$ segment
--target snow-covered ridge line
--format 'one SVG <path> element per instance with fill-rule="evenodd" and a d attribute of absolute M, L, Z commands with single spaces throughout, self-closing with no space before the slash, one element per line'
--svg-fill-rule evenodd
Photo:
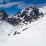
<path fill-rule="evenodd" d="M 24 25 L 20 30 L 16 31 L 21 33 L 23 31 L 27 30 L 27 29 L 40 23 L 41 22 L 42 22 L 46 19 L 46 15 L 43 16 L 45 17 L 42 17 L 35 21 L 27 25 Z M 44 20 L 44 18 L 45 18 L 45 19 Z"/>
<path fill-rule="evenodd" d="M 35 5 L 33 5 L 33 4 L 29 6 L 21 11 L 20 11 L 16 14 L 11 17 L 12 18 L 8 17 L 8 16 L 4 10 L 1 10 L 0 13 L 2 13 L 4 14 L 1 14 L 0 18 L 2 19 L 0 20 L 3 20 L 15 26 L 20 25 L 31 23 L 32 19 L 36 19 L 40 17 L 38 16 L 44 16 L 42 15 L 44 14 L 39 12 L 39 8 Z"/>
<path fill-rule="evenodd" d="M 33 23 L 33 21 L 29 24 L 28 22 L 28 25 L 26 25 L 24 24 L 22 28 L 19 28 L 19 26 L 14 26 L 5 21 L 3 21 L 1 22 L 0 20 L 0 46 L 46 46 L 46 11 L 45 13 L 46 9 L 44 6 L 43 8 L 39 8 L 39 12 L 41 12 L 45 15 L 43 17 L 39 16 L 41 18 L 39 18 L 35 21 Z M 19 34 L 14 35 L 14 34 L 16 30 L 18 34 L 19 31 L 21 33 Z M 11 35 L 8 36 L 9 32 Z"/>
<path fill-rule="evenodd" d="M 22 26 L 22 28 L 20 28 L 22 32 L 23 29 L 28 28 L 29 25 L 31 25 L 28 23 L 28 25 L 25 25 L 26 24 L 18 26 L 21 27 Z M 19 32 L 19 29 L 14 29 L 14 28 L 17 28 L 13 26 L 13 29 L 12 28 L 8 27 L 5 30 L 7 30 L 9 28 L 10 29 L 10 32 L 12 30 L 13 32 L 18 31 Z M 39 11 L 40 13 L 42 12 L 45 15 L 44 11 L 45 12 L 45 8 L 43 7 L 43 8 L 39 8 Z M 41 17 L 39 18 L 40 19 Z M 23 24 L 23 23 L 20 23 Z M 36 21 L 38 20 L 38 19 Z M 31 23 L 32 24 L 32 22 Z M 35 21 L 34 21 L 35 22 Z M 2 22 L 3 23 L 3 22 Z M 11 25 L 11 24 L 10 24 Z M 5 26 L 5 25 L 4 26 Z M 7 26 L 7 25 L 6 25 Z M 12 26 L 11 26 L 12 27 Z M 9 34 L 9 33 L 8 33 Z"/>
<path fill-rule="evenodd" d="M 18 35 L 13 36 L 14 33 L 12 35 L 8 37 L 8 39 L 6 41 L 14 41 L 15 39 L 20 39 L 20 36 L 21 38 L 25 38 L 29 36 L 30 37 L 30 36 L 34 36 L 35 35 L 35 33 L 39 36 L 39 35 L 36 33 L 37 31 L 39 31 L 39 34 L 41 30 L 46 31 L 40 28 L 42 28 L 42 24 L 44 24 L 46 22 L 46 15 L 38 20 L 22 28 L 22 29 L 18 30 L 18 32 L 20 32 L 20 34 Z M 35 32 L 34 35 L 26 34 L 30 32 L 32 34 L 31 31 L 33 32 L 34 31 Z M 29 27 L 29 28 L 25 29 L 26 27 Z M 33 27 L 36 28 L 33 30 Z M 41 35 L 45 35 L 43 33 Z M 24 31 L 21 30 L 25 29 Z M 38 24 L 39 26 L 37 26 Z M 37 27 L 35 27 L 36 25 Z M 37 27 L 39 28 L 37 29 Z M 43 27 L 45 27 L 43 26 Z M 31 29 L 29 30 L 29 29 Z M 40 25 L 41 25 L 41 26 Z M 35 29 L 36 29 L 36 30 Z M 41 30 L 40 30 L 41 29 Z M 37 31 L 36 30 L 37 30 Z M 40 30 L 40 31 L 39 31 Z M 35 31 L 36 31 L 36 32 Z"/>
<path fill-rule="evenodd" d="M 39 8 L 39 12 L 43 12 L 44 15 L 46 15 L 46 6 L 43 6 Z"/>
<path fill-rule="evenodd" d="M 43 12 L 45 12 L 45 8 L 43 7 L 44 8 L 39 8 L 39 12 L 41 12 L 45 15 L 42 17 L 41 17 L 35 21 L 33 22 L 30 23 L 32 24 L 24 25 L 23 26 L 20 30 L 18 28 L 17 32 L 21 32 L 37 24 L 45 20 L 44 18 L 46 17 L 45 13 L 46 15 L 46 13 Z M 44 20 L 41 20 L 42 19 Z M 38 22 L 37 23 L 37 21 L 38 21 Z M 14 35 L 14 32 L 13 33 Z"/>

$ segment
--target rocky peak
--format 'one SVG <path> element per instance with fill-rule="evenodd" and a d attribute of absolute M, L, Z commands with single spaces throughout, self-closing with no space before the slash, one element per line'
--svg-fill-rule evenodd
<path fill-rule="evenodd" d="M 41 14 L 43 17 L 43 13 L 39 13 L 39 8 L 35 5 L 31 4 L 33 5 L 29 5 L 26 9 L 25 7 L 22 11 L 20 11 L 16 14 L 11 17 L 12 18 L 8 17 L 7 13 L 3 10 L 0 11 L 0 20 L 5 20 L 9 23 L 15 26 L 15 25 L 19 25 L 23 24 L 21 25 L 25 24 L 30 23 L 34 20 L 37 20 Z"/>
<path fill-rule="evenodd" d="M 28 22 L 26 23 L 30 22 L 31 24 L 32 19 L 38 20 L 36 19 L 40 17 L 38 16 L 40 16 L 38 7 L 36 5 L 32 4 L 33 5 L 30 5 L 26 8 L 25 8 L 21 11 L 16 14 L 10 19 L 9 18 L 9 23 L 13 23 L 11 24 L 16 25 L 16 24 L 19 25 L 17 24 Z M 13 18 L 13 22 L 12 20 Z M 42 13 L 42 15 L 43 15 L 43 14 Z"/>
<path fill-rule="evenodd" d="M 7 13 L 3 10 L 1 10 L 0 13 L 0 20 L 4 20 L 8 17 Z"/>

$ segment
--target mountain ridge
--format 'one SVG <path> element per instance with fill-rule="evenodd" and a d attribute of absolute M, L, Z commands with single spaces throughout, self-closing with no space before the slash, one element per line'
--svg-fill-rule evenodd
<path fill-rule="evenodd" d="M 20 23 L 20 24 L 23 24 L 22 27 L 20 27 L 21 25 L 15 25 L 13 26 L 13 24 L 12 24 L 11 23 L 9 24 L 8 20 L 10 17 L 7 18 L 6 16 L 7 19 L 5 19 L 3 20 L 2 18 L 0 22 L 0 46 L 46 46 L 46 7 L 43 7 L 43 8 L 38 8 L 39 9 L 39 13 L 38 14 L 39 16 L 38 16 L 39 18 L 37 18 L 37 19 L 35 18 L 35 19 L 32 19 L 31 23 L 30 22 L 25 22 L 26 24 L 23 23 L 24 20 L 25 14 L 24 14 L 24 16 L 21 17 L 21 15 L 18 17 L 18 14 L 16 14 L 16 16 L 12 16 L 11 18 L 13 18 L 12 20 L 13 23 L 13 20 L 15 21 L 16 19 L 18 19 L 18 18 L 22 20 Z M 30 16 L 29 14 L 27 16 Z M 43 13 L 41 14 L 41 12 Z M 32 17 L 33 18 L 34 16 Z M 13 17 L 16 17 L 16 18 Z M 24 13 L 26 13 L 24 12 Z M 22 13 L 22 12 L 21 13 Z M 32 13 L 32 12 L 31 12 Z M 32 16 L 32 15 L 31 15 Z M 37 16 L 37 15 L 36 15 Z M 15 19 L 15 20 L 14 20 Z M 7 21 L 6 20 L 7 20 Z M 17 20 L 18 21 L 18 20 Z M 15 24 L 16 24 L 16 23 Z"/>
<path fill-rule="evenodd" d="M 32 4 L 33 5 L 30 5 L 26 8 L 25 8 L 21 11 L 14 15 L 10 18 L 10 16 L 9 18 L 7 14 L 3 9 L 2 12 L 0 10 L 0 14 L 1 13 L 4 13 L 0 15 L 1 20 L 5 20 L 6 21 L 14 26 L 26 24 L 27 26 L 28 23 L 32 23 L 30 22 L 36 20 L 41 16 L 43 16 L 43 15 L 42 11 L 40 14 L 39 9 L 36 5 Z M 2 18 L 1 19 L 1 17 L 2 17 Z"/>

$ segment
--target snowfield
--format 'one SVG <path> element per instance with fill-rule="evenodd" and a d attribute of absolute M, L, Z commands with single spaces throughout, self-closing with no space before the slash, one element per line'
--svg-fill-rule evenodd
<path fill-rule="evenodd" d="M 15 27 L 9 24 L 9 23 L 3 21 L 3 22 L 0 22 L 0 46 L 46 46 L 46 12 L 45 11 L 46 11 L 46 7 L 43 7 L 43 8 L 39 8 L 40 9 L 40 12 L 43 12 L 44 13 L 44 17 L 42 17 L 36 21 L 31 23 L 31 24 L 29 24 L 29 25 L 25 26 L 23 28 Z M 14 33 L 16 31 L 20 32 L 20 34 L 14 35 Z M 7 35 L 10 33 L 10 36 Z M 24 31 L 21 30 L 25 29 Z M 27 29 L 25 29 L 26 27 Z M 27 27 L 28 27 L 28 28 Z"/>

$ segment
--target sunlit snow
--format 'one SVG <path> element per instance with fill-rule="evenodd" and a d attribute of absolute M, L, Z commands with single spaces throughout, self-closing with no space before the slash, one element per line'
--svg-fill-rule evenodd
<path fill-rule="evenodd" d="M 41 9 L 39 11 L 44 13 L 44 17 L 42 17 L 38 20 L 34 22 L 32 22 L 32 23 L 28 25 L 23 27 L 24 28 L 15 27 L 6 22 L 2 21 L 2 23 L 0 20 L 0 46 L 46 46 L 46 6 L 43 7 L 38 9 Z M 12 34 L 16 31 L 20 32 L 20 34 L 14 35 Z M 26 27 L 30 27 L 26 29 L 26 30 L 22 31 L 25 27 L 26 28 Z M 9 32 L 11 34 L 12 35 L 8 36 Z"/>

